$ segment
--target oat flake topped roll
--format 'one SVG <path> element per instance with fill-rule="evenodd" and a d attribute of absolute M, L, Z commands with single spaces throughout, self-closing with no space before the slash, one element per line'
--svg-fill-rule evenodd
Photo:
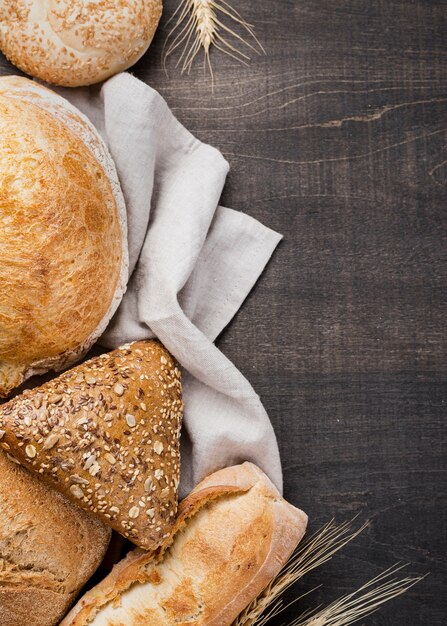
<path fill-rule="evenodd" d="M 181 396 L 180 372 L 173 358 L 158 341 L 146 341 L 134 343 L 93 359 L 65 373 L 40 387 L 27 391 L 0 407 L 0 445 L 29 469 L 107 524 L 142 548 L 154 549 L 168 538 L 175 519 L 179 477 L 179 438 L 183 406 Z"/>

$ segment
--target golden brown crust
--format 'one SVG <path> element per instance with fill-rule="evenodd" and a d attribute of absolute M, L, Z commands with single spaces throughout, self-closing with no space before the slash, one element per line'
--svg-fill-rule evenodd
<path fill-rule="evenodd" d="M 110 539 L 110 530 L 97 520 L 87 514 L 64 497 L 41 482 L 0 452 L 0 623 L 4 626 L 52 626 L 58 623 L 72 603 L 79 591 L 100 564 Z"/>
<path fill-rule="evenodd" d="M 279 571 L 304 534 L 307 521 L 306 515 L 286 502 L 263 473 L 252 464 L 246 463 L 240 466 L 225 469 L 207 478 L 181 504 L 173 544 L 167 549 L 152 554 L 136 549 L 116 566 L 108 577 L 83 597 L 60 626 L 136 626 L 149 623 L 153 626 L 172 626 L 182 623 L 190 623 L 196 626 L 230 626 L 242 610 L 260 593 Z"/>
<path fill-rule="evenodd" d="M 125 207 L 112 160 L 99 136 L 86 119 L 63 99 L 50 91 L 26 79 L 15 77 L 2 77 L 0 81 L 0 132 L 2 139 L 0 154 L 0 356 L 0 397 L 6 395 L 32 373 L 61 368 L 78 359 L 105 328 L 122 297 L 127 279 L 127 265 Z"/>
<path fill-rule="evenodd" d="M 0 9 L 0 49 L 15 65 L 27 73 L 51 83 L 71 87 L 96 83 L 130 67 L 146 52 L 152 40 L 162 12 L 162 0 L 54 0 L 50 3 L 46 0 L 7 0 Z"/>
<path fill-rule="evenodd" d="M 24 393 L 0 407 L 0 445 L 22 463 L 85 509 L 93 513 L 117 531 L 145 549 L 154 549 L 168 539 L 175 523 L 179 475 L 179 439 L 182 411 L 180 372 L 171 356 L 158 341 L 141 341 L 92 359 L 40 387 Z"/>
<path fill-rule="evenodd" d="M 66 597 L 50 590 L 35 588 L 26 586 L 19 588 L 6 588 L 0 587 L 0 602 L 1 626 L 57 626 L 69 607 L 71 603 Z"/>

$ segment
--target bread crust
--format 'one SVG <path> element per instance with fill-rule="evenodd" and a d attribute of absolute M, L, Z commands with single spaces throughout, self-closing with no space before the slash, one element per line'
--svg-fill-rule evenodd
<path fill-rule="evenodd" d="M 0 158 L 0 243 L 2 254 L 0 261 L 0 397 L 4 397 L 31 375 L 64 368 L 79 359 L 102 333 L 122 299 L 128 276 L 126 210 L 114 164 L 98 133 L 86 118 L 65 100 L 44 87 L 20 77 L 1 77 L 0 82 L 0 131 L 2 135 Z"/>
<path fill-rule="evenodd" d="M 243 609 L 250 604 L 278 573 L 304 534 L 307 522 L 307 516 L 284 500 L 262 471 L 249 462 L 217 472 L 206 479 L 180 504 L 178 519 L 170 542 L 154 553 L 145 553 L 138 549 L 132 552 L 114 568 L 111 574 L 83 597 L 62 622 L 60 626 L 138 626 L 149 623 L 153 626 L 170 626 L 186 623 L 196 626 L 230 626 Z"/>
<path fill-rule="evenodd" d="M 38 480 L 24 469 L 8 459 L 4 452 L 0 451 L 0 576 L 0 623 L 4 626 L 56 626 L 75 599 L 77 594 L 99 565 L 105 553 L 110 537 L 110 530 L 97 520 L 87 514 L 64 497 Z"/>
<path fill-rule="evenodd" d="M 179 438 L 183 407 L 181 389 L 180 372 L 173 358 L 159 342 L 153 340 L 137 342 L 92 359 L 37 388 L 27 391 L 0 407 L 0 446 L 66 496 L 138 545 L 146 549 L 154 549 L 169 538 L 176 519 L 179 475 Z"/>
<path fill-rule="evenodd" d="M 50 83 L 71 87 L 94 84 L 127 69 L 141 58 L 150 45 L 162 13 L 162 0 L 52 0 L 7 0 L 0 9 L 0 49 L 10 61 L 25 72 Z"/>

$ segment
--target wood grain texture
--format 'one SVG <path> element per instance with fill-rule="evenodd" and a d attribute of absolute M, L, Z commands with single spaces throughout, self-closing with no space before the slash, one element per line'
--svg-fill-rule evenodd
<path fill-rule="evenodd" d="M 160 91 L 183 123 L 201 139 L 219 147 L 230 162 L 231 170 L 223 197 L 224 204 L 245 211 L 286 235 L 267 270 L 218 344 L 247 376 L 262 397 L 279 437 L 285 473 L 285 496 L 309 513 L 312 531 L 333 516 L 342 521 L 357 513 L 374 520 L 371 527 L 338 557 L 302 582 L 299 592 L 321 583 L 325 587 L 287 611 L 287 618 L 296 617 L 302 609 L 347 593 L 398 560 L 409 561 L 413 572 L 431 575 L 403 597 L 366 620 L 364 624 L 394 626 L 445 624 L 445 443 L 443 430 L 447 392 L 446 307 L 447 63 L 447 2 L 440 0 L 234 0 L 234 4 L 254 25 L 267 53 L 244 67 L 213 53 L 216 84 L 214 94 L 199 62 L 190 76 L 181 76 L 171 63 L 169 80 L 159 64 L 168 19 L 177 3 L 169 0 L 153 47 L 136 67 L 134 73 Z M 14 71 L 2 60 L 1 72 Z"/>

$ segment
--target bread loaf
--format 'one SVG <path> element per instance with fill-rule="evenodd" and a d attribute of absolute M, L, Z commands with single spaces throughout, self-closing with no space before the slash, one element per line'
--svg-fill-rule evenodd
<path fill-rule="evenodd" d="M 0 445 L 23 464 L 76 503 L 143 548 L 152 549 L 164 542 L 171 534 L 176 514 L 179 473 L 179 436 L 182 413 L 180 373 L 173 359 L 158 341 L 137 342 L 88 361 L 41 386 L 27 391 L 0 407 Z"/>
<path fill-rule="evenodd" d="M 64 367 L 80 358 L 102 332 L 119 304 L 127 282 L 127 252 L 125 207 L 113 161 L 94 127 L 68 102 L 36 83 L 20 77 L 1 77 L 0 83 L 0 397 L 5 396 L 31 374 Z"/>
<path fill-rule="evenodd" d="M 286 502 L 261 470 L 251 464 L 245 464 L 219 471 L 203 481 L 181 504 L 172 545 L 164 551 L 150 554 L 136 549 L 116 566 L 110 575 L 83 597 L 60 626 L 170 626 L 187 624 L 193 626 L 230 626 L 243 609 L 255 599 L 278 573 L 304 534 L 307 521 L 305 514 Z"/>
<path fill-rule="evenodd" d="M 80 590 L 98 566 L 104 555 L 110 536 L 110 530 L 55 491 L 42 483 L 24 469 L 10 460 L 0 450 L 0 626 L 56 626 L 72 604 Z"/>
<path fill-rule="evenodd" d="M 133 65 L 146 51 L 150 44 L 161 16 L 162 0 L 51 0 L 9 0 L 0 4 L 0 49 L 15 65 L 27 73 L 51 83 L 71 87 L 96 83 Z"/>

